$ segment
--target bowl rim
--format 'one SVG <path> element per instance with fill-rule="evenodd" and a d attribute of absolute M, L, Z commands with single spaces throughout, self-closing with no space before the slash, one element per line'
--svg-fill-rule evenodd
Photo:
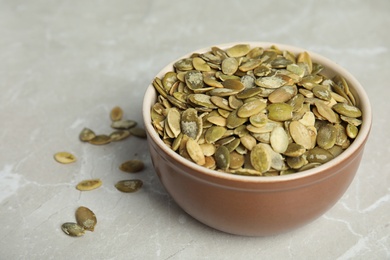
<path fill-rule="evenodd" d="M 300 179 L 319 174 L 327 169 L 340 164 L 363 146 L 368 138 L 371 129 L 372 121 L 372 110 L 368 95 L 361 84 L 353 75 L 340 65 L 333 61 L 317 53 L 300 47 L 274 42 L 250 41 L 244 41 L 242 42 L 232 42 L 212 45 L 192 51 L 172 61 L 162 68 L 154 77 L 160 77 L 173 68 L 173 64 L 178 60 L 188 57 L 194 53 L 203 53 L 210 50 L 213 46 L 223 49 L 239 44 L 249 44 L 251 48 L 256 47 L 268 48 L 274 45 L 281 50 L 287 50 L 295 54 L 306 51 L 314 61 L 319 61 L 325 68 L 343 76 L 352 88 L 357 99 L 362 113 L 363 121 L 358 135 L 348 148 L 344 152 L 328 162 L 315 168 L 287 175 L 271 176 L 255 176 L 237 175 L 209 169 L 190 161 L 181 156 L 167 146 L 162 140 L 151 124 L 150 110 L 155 101 L 150 100 L 157 97 L 157 93 L 151 82 L 145 92 L 142 107 L 142 111 L 145 128 L 153 142 L 166 154 L 184 165 L 210 177 L 232 181 L 248 182 L 253 183 L 266 183 L 285 182 Z"/>

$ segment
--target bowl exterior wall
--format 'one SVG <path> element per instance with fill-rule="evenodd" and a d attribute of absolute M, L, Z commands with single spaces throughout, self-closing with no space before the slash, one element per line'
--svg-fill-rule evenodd
<path fill-rule="evenodd" d="M 199 221 L 213 228 L 229 233 L 248 236 L 266 236 L 286 232 L 309 223 L 323 214 L 333 206 L 345 192 L 353 179 L 361 161 L 363 147 L 341 164 L 328 169 L 321 175 L 316 175 L 315 180 L 311 176 L 295 182 L 274 183 L 273 189 L 269 190 L 269 184 L 258 183 L 257 188 L 252 185 L 250 190 L 227 183 L 222 179 L 204 180 L 196 170 L 178 163 L 167 155 L 160 152 L 158 147 L 154 142 L 149 142 L 151 157 L 158 176 L 163 185 L 174 200 L 182 209 Z"/>

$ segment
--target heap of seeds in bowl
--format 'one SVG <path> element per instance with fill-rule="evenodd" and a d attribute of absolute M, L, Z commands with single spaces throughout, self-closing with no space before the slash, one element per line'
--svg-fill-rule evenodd
<path fill-rule="evenodd" d="M 239 44 L 226 49 L 213 47 L 207 53 L 195 53 L 174 63 L 173 68 L 161 78 L 155 77 L 153 85 L 158 93 L 157 102 L 152 106 L 151 115 L 152 124 L 164 143 L 183 157 L 207 168 L 234 174 L 264 176 L 283 175 L 314 168 L 331 160 L 343 152 L 358 134 L 362 113 L 358 107 L 345 79 L 337 75 L 331 79 L 322 74 L 323 66 L 313 62 L 307 51 L 296 55 L 286 50 L 280 50 L 276 45 L 269 48 L 256 47 L 252 48 L 246 44 Z"/>

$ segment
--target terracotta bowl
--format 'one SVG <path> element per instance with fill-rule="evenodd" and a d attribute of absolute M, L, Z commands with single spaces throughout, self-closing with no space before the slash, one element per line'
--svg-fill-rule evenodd
<path fill-rule="evenodd" d="M 358 107 L 363 111 L 363 123 L 360 129 L 360 133 L 350 146 L 340 155 L 330 161 L 316 168 L 288 175 L 264 177 L 260 176 L 243 176 L 230 174 L 207 169 L 183 158 L 165 145 L 152 126 L 150 111 L 152 106 L 156 101 L 156 92 L 152 84 L 147 88 L 143 102 L 143 116 L 148 138 L 148 143 L 153 164 L 156 172 L 162 184 L 170 195 L 179 206 L 190 215 L 199 221 L 218 230 L 233 234 L 249 236 L 266 236 L 286 232 L 309 223 L 328 211 L 341 197 L 345 192 L 354 178 L 362 158 L 364 147 L 370 131 L 372 120 L 371 108 L 368 97 L 360 83 L 348 72 L 343 68 L 330 60 L 312 52 L 308 51 L 313 61 L 321 64 L 326 68 L 322 73 L 329 77 L 339 74 L 345 78 L 349 84 L 352 92 L 356 98 Z M 295 54 L 306 50 L 296 47 L 274 43 L 248 42 L 253 47 L 259 46 L 265 48 L 275 45 L 282 50 L 288 50 Z M 161 77 L 168 71 L 172 70 L 174 61 L 161 70 L 156 76 Z M 225 49 L 238 43 L 215 45 Z M 209 51 L 210 47 L 191 52 L 201 53 Z"/>

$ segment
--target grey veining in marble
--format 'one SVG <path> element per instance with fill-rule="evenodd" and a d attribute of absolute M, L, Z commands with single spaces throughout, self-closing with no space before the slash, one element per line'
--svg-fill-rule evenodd
<path fill-rule="evenodd" d="M 0 249 L 0 259 L 157 259 L 390 259 L 390 174 L 389 101 L 390 35 L 388 31 L 390 23 L 390 1 L 384 0 L 313 1 L 303 0 L 260 1 L 216 0 L 165 1 L 103 0 L 92 1 L 0 0 Z M 191 218 L 172 201 L 158 180 L 152 167 L 145 141 L 135 138 L 105 146 L 92 146 L 78 141 L 78 135 L 83 127 L 89 127 L 100 133 L 110 132 L 108 113 L 113 106 L 119 105 L 125 110 L 125 117 L 137 120 L 142 126 L 141 109 L 143 93 L 155 75 L 166 63 L 196 49 L 211 45 L 234 41 L 270 41 L 294 45 L 319 53 L 339 63 L 353 74 L 362 83 L 371 99 L 374 115 L 372 134 L 367 144 L 362 163 L 355 179 L 341 200 L 323 216 L 309 225 L 289 233 L 271 237 L 252 238 L 229 235 L 212 229 Z M 128 176 L 118 170 L 119 163 L 132 158 L 145 160 L 146 170 L 137 176 L 144 181 L 144 188 L 135 194 L 119 194 L 112 184 Z M 73 221 L 75 209 L 81 205 L 89 207 L 97 214 L 98 222 L 95 231 L 80 238 L 67 237 L 60 229 L 62 222 Z M 77 182 L 87 178 L 101 178 L 104 183 L 100 189 L 88 192 L 78 192 L 74 187 Z M 60 165 L 53 160 L 53 153 L 66 150 L 76 154 L 78 162 L 68 165 Z"/>

